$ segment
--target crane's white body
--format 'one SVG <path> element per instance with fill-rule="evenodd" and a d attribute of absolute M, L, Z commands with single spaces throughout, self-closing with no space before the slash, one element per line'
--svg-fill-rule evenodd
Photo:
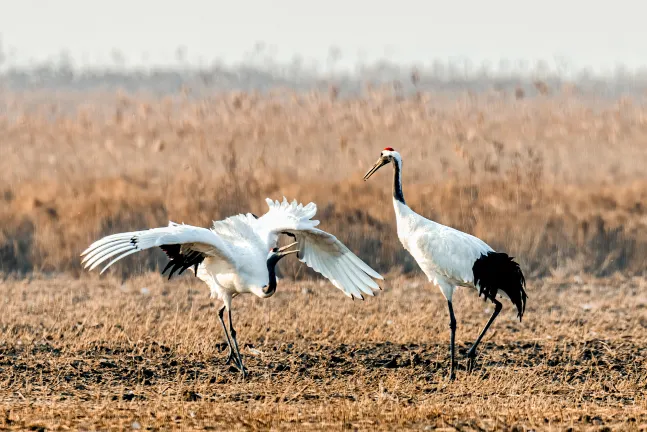
<path fill-rule="evenodd" d="M 393 203 L 396 217 L 398 237 L 405 249 L 411 254 L 427 277 L 429 281 L 438 286 L 447 300 L 451 301 L 455 288 L 460 286 L 478 288 L 474 283 L 473 264 L 481 255 L 494 251 L 491 247 L 476 237 L 425 218 L 415 212 L 406 205 L 394 198 Z"/>
<path fill-rule="evenodd" d="M 252 293 L 262 298 L 266 297 L 261 288 L 269 284 L 269 274 L 265 264 L 268 251 L 277 244 L 270 245 L 261 238 L 255 228 L 256 220 L 251 214 L 233 216 L 221 221 L 215 222 L 211 230 L 228 245 L 228 259 L 223 259 L 219 256 L 207 256 L 198 267 L 196 276 L 207 284 L 210 289 L 211 297 L 221 299 L 229 309 L 231 299 L 239 294 Z"/>

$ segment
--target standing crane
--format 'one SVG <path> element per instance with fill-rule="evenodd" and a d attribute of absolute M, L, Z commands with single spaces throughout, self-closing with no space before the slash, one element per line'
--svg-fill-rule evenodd
<path fill-rule="evenodd" d="M 146 230 L 109 235 L 93 243 L 82 254 L 84 267 L 92 270 L 113 257 L 103 269 L 102 273 L 118 260 L 137 252 L 155 247 L 161 248 L 170 260 L 162 274 L 170 268 L 169 279 L 177 270 L 179 275 L 189 268 L 210 287 L 211 297 L 221 299 L 224 305 L 217 312 L 229 349 L 227 365 L 233 360 L 244 378 L 246 372 L 238 346 L 231 315 L 231 302 L 238 294 L 251 293 L 261 298 L 271 297 L 276 291 L 275 265 L 285 256 L 296 253 L 299 260 L 328 279 L 348 297 L 364 299 L 363 295 L 373 296 L 380 287 L 372 278 L 382 281 L 383 277 L 366 264 L 333 235 L 316 228 L 320 221 L 310 219 L 316 214 L 317 208 L 313 202 L 305 206 L 294 201 L 290 203 L 284 198 L 282 202 L 265 199 L 270 209 L 263 216 L 257 217 L 251 213 L 235 215 L 213 223 L 213 227 L 209 229 L 170 222 L 168 226 Z M 292 244 L 278 248 L 278 241 L 281 234 L 288 235 L 295 240 Z M 228 314 L 229 333 L 222 318 L 226 309 Z M 289 249 L 296 245 L 297 249 Z"/>
<path fill-rule="evenodd" d="M 502 309 L 502 304 L 496 297 L 507 298 L 517 307 L 520 322 L 526 307 L 525 279 L 518 263 L 505 253 L 495 251 L 488 245 L 477 237 L 427 219 L 418 214 L 408 207 L 405 201 L 402 189 L 402 156 L 390 146 L 381 151 L 381 156 L 364 177 L 365 182 L 378 170 L 389 163 L 393 163 L 393 203 L 396 216 L 398 237 L 406 250 L 411 254 L 430 281 L 439 287 L 447 302 L 450 321 L 450 380 L 455 379 L 455 341 L 456 323 L 451 297 L 458 286 L 473 288 L 479 290 L 479 297 L 484 294 L 484 300 L 490 300 L 495 306 L 494 312 L 467 353 L 468 361 L 472 362 L 477 354 L 477 348 L 483 337 Z"/>

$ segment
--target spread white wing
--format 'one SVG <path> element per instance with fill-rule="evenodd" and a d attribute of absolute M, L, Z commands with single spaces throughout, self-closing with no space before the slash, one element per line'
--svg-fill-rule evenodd
<path fill-rule="evenodd" d="M 140 231 L 115 234 L 107 236 L 95 242 L 80 255 L 85 256 L 82 262 L 85 268 L 92 270 L 109 259 L 114 258 L 103 268 L 102 273 L 117 261 L 136 252 L 156 247 L 162 248 L 171 260 L 165 270 L 172 266 L 171 275 L 177 270 L 181 272 L 190 267 L 197 267 L 205 257 L 213 257 L 234 265 L 229 245 L 215 233 L 211 230 L 204 228 L 170 222 L 169 227 L 163 227 Z"/>
<path fill-rule="evenodd" d="M 316 228 L 320 221 L 310 219 L 315 215 L 317 208 L 313 202 L 305 206 L 294 201 L 290 204 L 284 197 L 283 202 L 266 199 L 270 210 L 257 220 L 257 231 L 265 233 L 270 238 L 277 238 L 278 234 L 284 233 L 296 238 L 299 250 L 298 259 L 328 279 L 349 297 L 363 298 L 363 294 L 374 296 L 374 290 L 380 290 L 379 286 L 373 279 L 383 280 L 382 276 L 366 264 L 333 235 Z"/>

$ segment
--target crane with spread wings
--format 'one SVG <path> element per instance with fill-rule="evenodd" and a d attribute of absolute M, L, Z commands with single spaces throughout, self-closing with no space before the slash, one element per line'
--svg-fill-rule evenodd
<path fill-rule="evenodd" d="M 235 215 L 214 223 L 211 229 L 170 222 L 168 226 L 146 230 L 109 235 L 93 243 L 82 254 L 84 267 L 91 270 L 108 261 L 101 273 L 122 258 L 140 251 L 156 247 L 162 248 L 170 260 L 163 273 L 170 269 L 169 278 L 176 272 L 180 274 L 189 268 L 210 287 L 212 297 L 222 300 L 223 306 L 219 309 L 218 314 L 229 348 L 228 364 L 233 360 L 242 374 L 246 374 L 231 317 L 231 302 L 235 296 L 245 293 L 252 293 L 261 298 L 271 297 L 275 293 L 277 284 L 275 266 L 282 257 L 295 253 L 299 260 L 328 279 L 348 297 L 364 299 L 364 295 L 372 296 L 381 287 L 372 279 L 383 280 L 382 276 L 366 264 L 333 235 L 317 228 L 319 221 L 310 219 L 316 214 L 317 208 L 313 202 L 305 206 L 294 201 L 290 203 L 284 198 L 282 202 L 265 199 L 270 209 L 263 216 L 257 217 L 251 213 Z M 294 243 L 278 248 L 278 239 L 283 234 L 293 237 Z M 226 309 L 228 314 L 229 332 L 225 325 L 223 316 Z"/>

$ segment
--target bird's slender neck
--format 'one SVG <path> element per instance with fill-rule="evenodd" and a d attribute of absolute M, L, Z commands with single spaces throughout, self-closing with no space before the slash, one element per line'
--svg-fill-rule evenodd
<path fill-rule="evenodd" d="M 397 158 L 393 158 L 394 175 L 393 178 L 393 198 L 401 203 L 406 205 L 402 189 L 402 177 L 401 173 L 402 167 L 402 163 L 401 159 Z"/>
<path fill-rule="evenodd" d="M 269 296 L 273 295 L 276 290 L 277 286 L 275 267 L 278 262 L 281 258 L 280 256 L 274 256 L 267 260 L 267 266 L 269 278 L 269 282 L 267 286 L 264 291 Z"/>

